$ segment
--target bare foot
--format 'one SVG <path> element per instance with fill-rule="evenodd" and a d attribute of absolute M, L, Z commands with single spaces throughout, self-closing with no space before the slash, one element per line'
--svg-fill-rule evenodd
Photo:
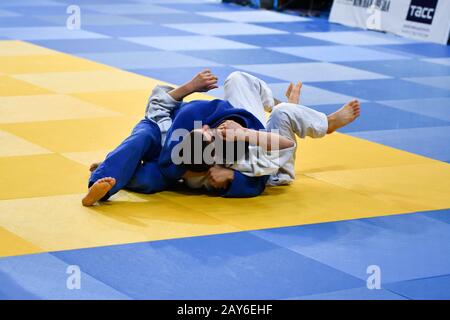
<path fill-rule="evenodd" d="M 294 89 L 294 84 L 291 82 L 286 90 L 285 94 L 286 98 L 290 99 L 288 98 L 290 97 L 293 87 Z"/>
<path fill-rule="evenodd" d="M 298 82 L 296 86 L 292 83 L 291 82 L 286 90 L 285 95 L 288 100 L 289 103 L 299 104 L 300 102 L 301 89 L 302 87 L 302 82 Z M 284 102 L 275 98 L 274 99 L 274 104 L 275 106 L 282 103 Z"/>
<path fill-rule="evenodd" d="M 102 162 L 96 162 L 98 163 L 93 163 L 91 164 L 89 169 L 91 173 L 92 172 L 95 171 L 101 163 Z"/>
<path fill-rule="evenodd" d="M 302 89 L 302 82 L 298 82 L 295 86 L 292 82 L 287 89 L 285 94 L 288 99 L 288 101 L 289 103 L 298 104 L 300 103 L 301 87 Z"/>
<path fill-rule="evenodd" d="M 354 121 L 356 118 L 360 116 L 360 104 L 358 100 L 352 100 L 341 108 L 335 112 L 327 116 L 328 120 L 328 134 L 333 132 L 340 128 L 345 126 Z"/>
<path fill-rule="evenodd" d="M 86 196 L 82 199 L 82 202 L 83 206 L 91 206 L 94 204 L 106 195 L 109 190 L 115 185 L 116 181 L 114 178 L 110 177 L 106 177 L 98 180 L 90 187 L 88 192 Z"/>

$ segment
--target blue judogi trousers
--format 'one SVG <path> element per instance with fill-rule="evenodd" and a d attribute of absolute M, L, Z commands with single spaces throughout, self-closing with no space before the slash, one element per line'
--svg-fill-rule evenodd
<path fill-rule="evenodd" d="M 106 158 L 92 174 L 89 180 L 89 187 L 101 178 L 108 177 L 112 177 L 116 179 L 115 185 L 102 200 L 106 200 L 121 189 L 125 189 L 136 192 L 143 193 L 152 193 L 164 190 L 171 185 L 171 182 L 162 175 L 157 161 L 161 151 L 161 133 L 160 129 L 156 123 L 147 119 L 143 119 L 133 129 L 131 135 L 127 138 L 113 151 L 108 154 Z"/>

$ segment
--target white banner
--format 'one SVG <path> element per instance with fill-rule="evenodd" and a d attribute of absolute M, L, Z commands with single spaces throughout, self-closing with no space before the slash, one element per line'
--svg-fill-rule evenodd
<path fill-rule="evenodd" d="M 367 29 L 391 32 L 395 34 L 414 39 L 439 43 L 446 44 L 449 38 L 450 26 L 450 0 L 334 0 L 329 20 L 332 22 L 340 23 L 345 25 Z"/>

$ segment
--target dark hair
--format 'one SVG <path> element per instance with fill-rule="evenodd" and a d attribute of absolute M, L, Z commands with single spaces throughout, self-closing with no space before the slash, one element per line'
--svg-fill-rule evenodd
<path fill-rule="evenodd" d="M 207 163 L 203 157 L 205 149 L 212 143 L 216 145 L 212 151 L 212 155 L 217 157 L 217 163 L 226 167 L 231 165 L 240 160 L 247 155 L 249 145 L 248 142 L 238 141 L 219 141 L 222 139 L 217 139 L 212 142 L 205 140 L 202 132 L 196 131 L 192 131 L 185 136 L 182 142 L 183 146 L 179 155 L 188 162 L 181 161 L 181 165 L 187 170 L 195 172 L 204 172 L 214 165 L 214 163 Z M 189 154 L 186 160 L 183 156 L 183 150 L 189 150 Z M 195 157 L 196 152 L 201 152 L 201 161 Z"/>
<path fill-rule="evenodd" d="M 185 147 L 181 149 L 180 155 L 184 160 L 183 154 L 183 150 L 189 150 L 189 154 L 187 163 L 182 161 L 181 165 L 187 170 L 195 172 L 203 172 L 208 170 L 214 164 L 209 164 L 204 161 L 203 154 L 205 149 L 211 142 L 205 140 L 203 136 L 202 132 L 196 131 L 192 131 L 185 136 L 182 142 Z M 202 155 L 200 163 L 196 163 L 195 154 L 196 152 L 201 151 L 197 149 L 200 142 L 201 144 L 201 150 Z"/>
<path fill-rule="evenodd" d="M 248 153 L 249 143 L 244 141 L 222 141 L 222 144 L 218 144 L 217 144 L 215 153 L 217 157 L 216 157 L 218 164 L 222 165 L 226 167 L 232 165 L 246 157 L 247 153 Z M 219 145 L 222 146 L 218 148 Z"/>

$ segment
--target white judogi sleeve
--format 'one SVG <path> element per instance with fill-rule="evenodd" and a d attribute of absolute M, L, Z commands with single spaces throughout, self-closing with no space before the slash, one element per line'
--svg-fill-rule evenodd
<path fill-rule="evenodd" d="M 159 127 L 161 131 L 161 141 L 162 145 L 164 144 L 167 132 L 172 124 L 172 120 L 171 115 L 173 111 L 181 105 L 182 101 L 178 101 L 172 98 L 168 93 L 175 88 L 168 86 L 157 85 L 153 90 L 151 95 L 148 101 L 146 110 L 145 115 L 146 118 L 155 122 Z"/>
<path fill-rule="evenodd" d="M 259 146 L 249 146 L 248 150 L 248 154 L 244 159 L 232 164 L 229 168 L 240 172 L 245 175 L 254 177 L 258 176 L 271 175 L 277 173 L 280 168 L 292 158 L 296 148 L 295 144 L 293 147 L 277 150 L 273 150 L 269 151 L 265 150 Z"/>

